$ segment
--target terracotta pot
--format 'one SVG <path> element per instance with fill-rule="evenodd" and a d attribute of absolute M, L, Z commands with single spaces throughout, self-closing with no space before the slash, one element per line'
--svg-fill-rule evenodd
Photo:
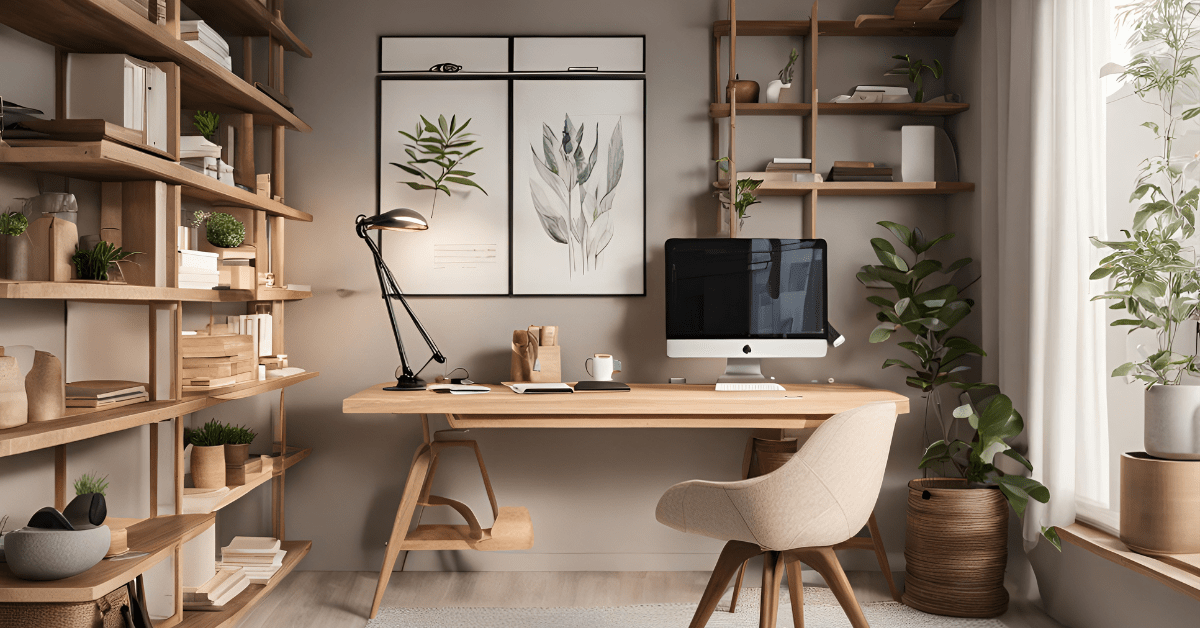
<path fill-rule="evenodd" d="M 27 423 L 28 407 L 24 380 L 21 376 L 16 357 L 0 355 L 0 429 L 16 427 Z"/>
<path fill-rule="evenodd" d="M 999 616 L 1006 611 L 1009 597 L 1003 585 L 1007 556 L 1008 503 L 998 488 L 969 488 L 965 479 L 916 479 L 909 483 L 906 542 L 905 547 L 906 569 L 905 592 L 902 598 L 904 604 L 920 611 L 946 616 L 982 618 Z"/>
<path fill-rule="evenodd" d="M 1121 455 L 1120 504 L 1120 540 L 1135 552 L 1151 556 L 1200 553 L 1200 479 L 1200 462 L 1156 459 L 1142 452 L 1131 452 Z"/>
<path fill-rule="evenodd" d="M 249 458 L 249 444 L 224 444 L 225 465 L 229 466 L 242 466 Z"/>
<path fill-rule="evenodd" d="M 25 386 L 28 402 L 28 422 L 38 422 L 55 420 L 63 417 L 66 413 L 65 398 L 65 385 L 61 361 L 49 352 L 36 351 L 32 368 L 25 378 Z"/>
<path fill-rule="evenodd" d="M 225 486 L 225 466 L 224 445 L 199 447 L 193 446 L 191 458 L 191 471 L 194 488 L 220 488 Z"/>
<path fill-rule="evenodd" d="M 756 81 L 735 79 L 733 82 L 733 86 L 727 89 L 727 102 L 732 102 L 735 93 L 737 104 L 758 103 L 760 89 L 759 85 Z"/>

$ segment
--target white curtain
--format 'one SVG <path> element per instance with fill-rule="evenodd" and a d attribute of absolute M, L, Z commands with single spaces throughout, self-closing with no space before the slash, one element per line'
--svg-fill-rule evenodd
<path fill-rule="evenodd" d="M 982 208 L 982 271 L 984 346 L 996 352 L 990 374 L 1025 417 L 1029 461 L 1036 467 L 1033 476 L 1049 488 L 1053 497 L 1048 507 L 1031 502 L 1022 530 L 1027 543 L 1035 542 L 1042 526 L 1071 524 L 1076 518 L 1077 504 L 1107 506 L 1109 489 L 1104 303 L 1092 301 L 1088 276 L 1100 259 L 1088 236 L 1105 235 L 1105 111 L 1098 68 L 1107 60 L 1108 31 L 1112 28 L 1105 2 L 1094 0 L 984 0 L 981 45 L 983 177 L 977 188 Z"/>

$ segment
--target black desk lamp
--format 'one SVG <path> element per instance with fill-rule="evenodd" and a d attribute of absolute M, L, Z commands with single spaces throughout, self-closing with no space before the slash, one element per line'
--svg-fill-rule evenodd
<path fill-rule="evenodd" d="M 411 231 L 420 231 L 428 229 L 428 223 L 418 212 L 405 208 L 399 208 L 376 216 L 368 217 L 360 214 L 356 220 L 356 232 L 367 244 L 373 255 L 382 294 L 386 304 L 401 361 L 401 367 L 397 371 L 397 386 L 383 388 L 388 391 L 424 390 L 427 384 L 414 373 L 409 364 L 393 310 L 392 300 L 397 300 L 402 304 L 418 330 L 433 353 L 430 360 L 445 363 L 446 359 L 420 322 L 399 288 L 392 274 L 383 259 L 379 247 L 369 234 L 367 230 Z"/>

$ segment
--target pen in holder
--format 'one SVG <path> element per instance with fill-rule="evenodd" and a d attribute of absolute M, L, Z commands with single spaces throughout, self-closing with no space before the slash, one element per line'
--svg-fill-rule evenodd
<path fill-rule="evenodd" d="M 540 328 L 540 333 L 533 331 L 538 328 L 515 330 L 512 337 L 512 350 L 510 366 L 511 381 L 520 382 L 556 383 L 561 381 L 561 348 L 556 344 L 542 344 L 548 342 L 557 342 L 557 327 L 545 326 Z"/>

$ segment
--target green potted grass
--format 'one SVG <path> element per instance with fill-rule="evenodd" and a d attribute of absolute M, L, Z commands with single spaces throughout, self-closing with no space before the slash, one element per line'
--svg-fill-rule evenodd
<path fill-rule="evenodd" d="M 223 437 L 225 426 L 213 419 L 196 429 L 188 432 L 188 443 L 192 448 L 190 469 L 194 488 L 220 488 L 225 486 L 225 449 Z"/>

